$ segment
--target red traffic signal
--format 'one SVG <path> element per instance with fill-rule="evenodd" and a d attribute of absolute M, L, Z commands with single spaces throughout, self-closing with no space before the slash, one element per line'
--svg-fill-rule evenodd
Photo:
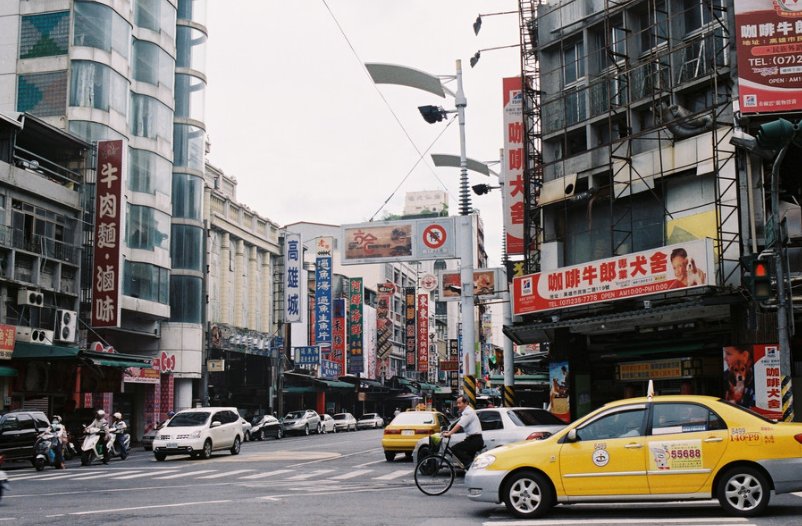
<path fill-rule="evenodd" d="M 770 261 L 757 259 L 752 262 L 751 274 L 752 276 L 752 291 L 753 298 L 757 301 L 763 301 L 769 299 L 772 295 L 772 279 Z"/>

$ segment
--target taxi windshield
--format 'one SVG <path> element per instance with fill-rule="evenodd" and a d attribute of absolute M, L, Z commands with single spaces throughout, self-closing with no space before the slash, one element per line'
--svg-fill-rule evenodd
<path fill-rule="evenodd" d="M 405 413 L 401 413 L 392 421 L 391 425 L 429 425 L 434 424 L 434 416 L 430 413 L 409 412 Z"/>

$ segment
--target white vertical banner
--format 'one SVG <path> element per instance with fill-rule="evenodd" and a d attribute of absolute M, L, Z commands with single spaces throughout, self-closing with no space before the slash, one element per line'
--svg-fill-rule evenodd
<path fill-rule="evenodd" d="M 284 286 L 284 315 L 286 323 L 297 323 L 302 321 L 301 290 L 302 278 L 301 273 L 302 269 L 303 251 L 301 235 L 296 233 L 288 233 L 285 235 L 284 258 L 285 267 Z"/>
<path fill-rule="evenodd" d="M 524 254 L 524 167 L 525 163 L 524 154 L 524 137 L 522 93 L 520 77 L 503 78 L 503 100 L 504 152 L 502 156 L 501 176 L 502 186 L 502 202 L 504 217 L 504 226 L 506 234 L 506 254 L 511 255 Z"/>

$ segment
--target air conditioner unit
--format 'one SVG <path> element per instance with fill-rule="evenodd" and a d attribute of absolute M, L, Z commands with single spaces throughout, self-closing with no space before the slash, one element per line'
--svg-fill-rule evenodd
<path fill-rule="evenodd" d="M 32 328 L 24 326 L 16 326 L 16 340 L 23 342 L 32 342 Z"/>
<path fill-rule="evenodd" d="M 64 309 L 56 309 L 55 339 L 58 341 L 73 343 L 76 341 L 77 331 L 77 312 Z"/>
<path fill-rule="evenodd" d="M 44 305 L 43 304 L 44 299 L 42 293 L 37 291 L 23 288 L 18 291 L 17 300 L 18 306 L 27 305 L 40 307 Z"/>
<path fill-rule="evenodd" d="M 20 326 L 16 327 L 16 337 L 17 341 L 35 343 L 49 345 L 53 345 L 54 331 L 42 329 Z"/>

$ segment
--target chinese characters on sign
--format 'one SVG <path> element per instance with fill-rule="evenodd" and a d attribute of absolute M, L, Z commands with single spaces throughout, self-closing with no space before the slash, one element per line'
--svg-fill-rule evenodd
<path fill-rule="evenodd" d="M 363 306 L 363 283 L 362 278 L 349 278 L 349 337 L 348 374 L 358 374 L 364 372 L 363 359 L 363 322 L 362 318 Z"/>
<path fill-rule="evenodd" d="M 378 296 L 377 301 L 377 357 L 381 360 L 385 359 L 392 349 L 392 344 L 390 340 L 392 333 L 392 323 L 389 317 L 389 306 L 395 291 L 395 285 L 389 282 L 377 285 Z"/>
<path fill-rule="evenodd" d="M 418 372 L 428 372 L 429 350 L 429 321 L 428 306 L 429 294 L 418 294 L 417 302 L 418 304 L 417 315 L 417 322 L 418 328 L 417 332 L 418 350 Z"/>
<path fill-rule="evenodd" d="M 301 271 L 302 251 L 301 238 L 300 234 L 287 233 L 285 239 L 284 253 L 285 271 L 285 323 L 297 323 L 301 321 Z"/>
<path fill-rule="evenodd" d="M 797 111 L 802 108 L 802 44 L 802 4 L 794 0 L 735 0 L 735 35 L 737 47 L 740 105 L 741 113 Z"/>
<path fill-rule="evenodd" d="M 524 242 L 524 135 L 522 101 L 521 77 L 503 78 L 503 106 L 504 146 L 502 164 L 502 195 L 507 254 L 524 254 Z"/>
<path fill-rule="evenodd" d="M 10 360 L 14 349 L 16 336 L 16 328 L 15 326 L 0 324 L 0 359 Z"/>
<path fill-rule="evenodd" d="M 315 304 L 315 342 L 322 345 L 331 343 L 331 325 L 332 321 L 331 312 L 331 303 L 332 299 L 331 294 L 331 265 L 332 261 L 331 256 L 317 256 L 316 261 Z"/>
<path fill-rule="evenodd" d="M 517 315 L 659 293 L 677 289 L 707 286 L 714 282 L 713 240 L 703 239 L 615 257 L 513 278 L 513 313 Z"/>
<path fill-rule="evenodd" d="M 780 371 L 780 353 L 777 345 L 756 344 L 725 347 L 723 356 L 724 374 L 723 383 L 725 392 L 723 397 L 731 402 L 754 411 L 770 419 L 783 420 L 783 408 L 782 377 Z"/>
<path fill-rule="evenodd" d="M 301 346 L 301 347 L 294 347 L 296 364 L 301 365 L 316 365 L 320 364 L 320 351 L 318 346 Z"/>
<path fill-rule="evenodd" d="M 124 206 L 122 195 L 124 142 L 120 140 L 98 141 L 97 175 L 95 211 L 95 235 L 92 280 L 92 327 L 119 327 L 121 306 L 120 302 L 121 264 L 121 240 Z"/>
<path fill-rule="evenodd" d="M 405 337 L 406 363 L 408 370 L 415 370 L 417 357 L 416 334 L 416 310 L 415 297 L 416 291 L 414 287 L 408 287 L 404 289 L 405 305 Z"/>
<path fill-rule="evenodd" d="M 345 303 L 345 299 L 341 298 L 333 299 L 332 336 L 331 351 L 328 359 L 336 364 L 340 371 L 345 371 L 346 326 Z"/>

